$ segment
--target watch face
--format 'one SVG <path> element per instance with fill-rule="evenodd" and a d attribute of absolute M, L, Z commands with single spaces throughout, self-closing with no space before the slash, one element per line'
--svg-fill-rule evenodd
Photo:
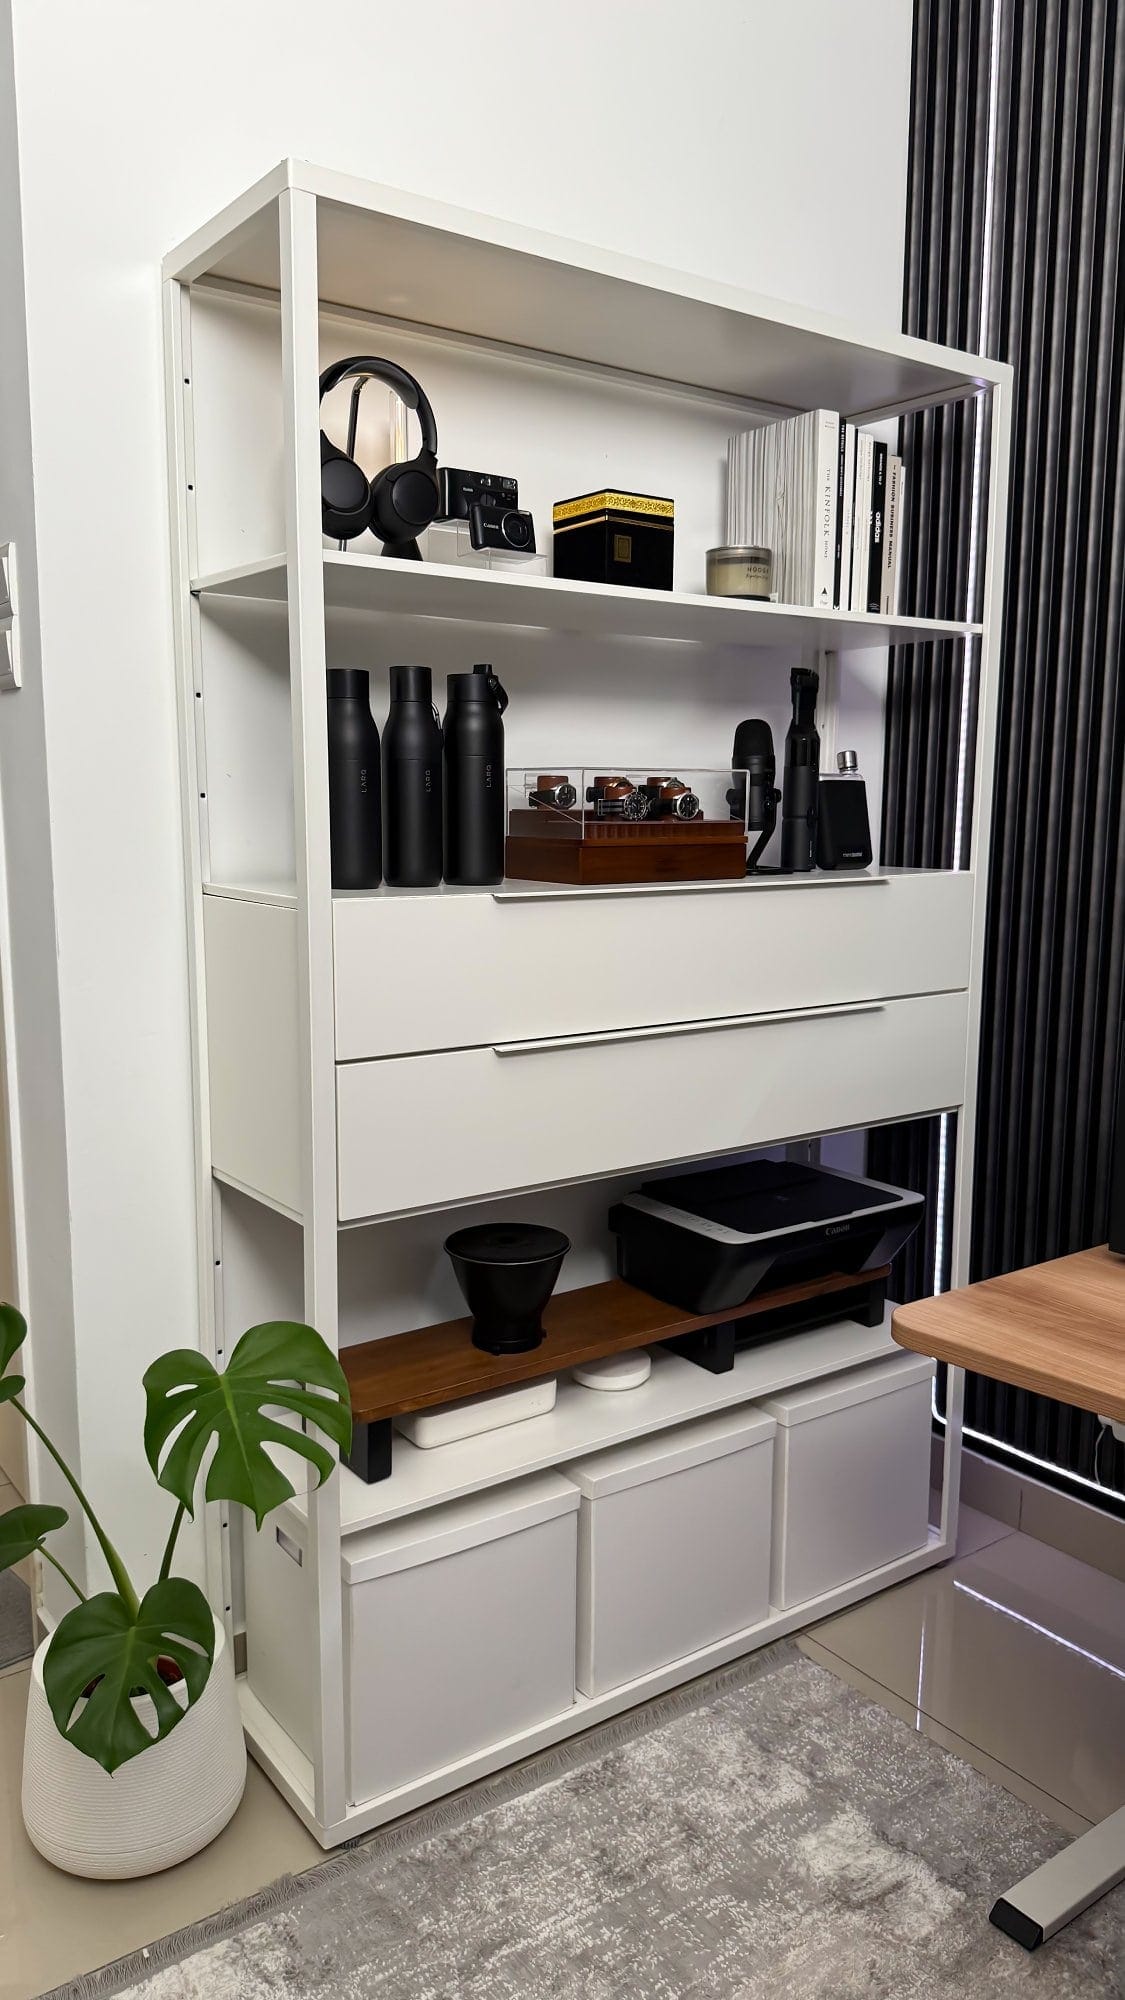
<path fill-rule="evenodd" d="M 622 802 L 622 808 L 623 814 L 626 818 L 636 820 L 646 818 L 649 812 L 649 800 L 640 790 L 634 790 L 625 796 Z"/>
<path fill-rule="evenodd" d="M 698 796 L 689 790 L 677 795 L 673 802 L 673 808 L 675 815 L 683 819 L 693 819 L 698 815 L 700 808 Z"/>
<path fill-rule="evenodd" d="M 571 809 L 576 802 L 577 796 L 576 788 L 572 784 L 566 783 L 557 787 L 555 795 L 555 802 L 561 809 Z"/>

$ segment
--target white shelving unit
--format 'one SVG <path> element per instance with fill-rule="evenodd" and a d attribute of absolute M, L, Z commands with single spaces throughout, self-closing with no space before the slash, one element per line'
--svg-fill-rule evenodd
<path fill-rule="evenodd" d="M 451 1216 L 475 1207 L 560 1221 L 574 1240 L 565 1285 L 609 1275 L 603 1215 L 617 1189 L 662 1166 L 957 1110 L 954 1276 L 965 1277 L 1007 476 L 1009 369 L 886 332 L 866 332 L 717 285 L 288 161 L 165 260 L 169 455 L 196 1064 L 200 1270 L 205 1342 L 217 1356 L 253 1320 L 298 1315 L 338 1346 L 446 1318 L 459 1309 L 439 1248 Z M 510 689 L 509 761 L 722 764 L 740 716 L 762 712 L 783 732 L 791 663 L 820 664 L 825 753 L 845 726 L 860 738 L 877 813 L 880 665 L 872 649 L 942 639 L 976 650 L 977 718 L 971 865 L 965 872 L 873 870 L 869 877 L 586 891 L 535 885 L 333 897 L 330 887 L 325 667 L 424 659 L 440 674 L 492 657 Z M 551 1417 L 428 1453 L 399 1442 L 391 1479 L 369 1487 L 347 1472 L 284 1513 L 301 1551 L 299 1642 L 293 1605 L 246 1592 L 237 1521 L 216 1520 L 209 1548 L 213 1594 L 248 1640 L 243 1712 L 255 1754 L 325 1845 L 337 1843 L 945 1557 L 955 1532 L 962 1385 L 951 1381 L 941 1518 L 925 1548 L 845 1586 L 377 1799 L 348 1798 L 341 1540 L 624 1441 L 885 1356 L 890 1331 L 843 1322 L 744 1353 L 722 1377 L 660 1353 L 645 1389 L 618 1399 L 563 1385 Z M 703 594 L 703 550 L 720 539 L 725 436 L 745 423 L 822 404 L 871 424 L 932 403 L 980 395 L 992 403 L 983 625 L 720 601 Z M 424 379 L 450 462 L 515 470 L 545 539 L 551 500 L 611 478 L 677 497 L 677 589 L 660 594 L 385 559 L 364 542 L 341 554 L 320 533 L 318 375 L 331 358 L 385 351 Z M 254 1668 L 277 1625 L 306 1660 L 292 1691 L 299 1722 L 283 1726 Z M 386 410 L 368 392 L 359 453 L 372 467 L 390 457 Z"/>

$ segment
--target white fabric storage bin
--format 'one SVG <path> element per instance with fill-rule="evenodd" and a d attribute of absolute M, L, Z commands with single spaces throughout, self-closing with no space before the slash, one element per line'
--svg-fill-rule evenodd
<path fill-rule="evenodd" d="M 765 1399 L 761 1406 L 778 1424 L 774 1461 L 774 1539 L 771 1598 L 777 1610 L 788 1610 L 923 1547 L 928 1538 L 932 1360 L 903 1354 Z"/>
<path fill-rule="evenodd" d="M 566 1468 L 580 1492 L 577 1683 L 584 1695 L 599 1695 L 761 1621 L 768 1615 L 773 1420 L 752 1408 L 644 1438 Z"/>
<path fill-rule="evenodd" d="M 422 1512 L 345 1540 L 342 1548 L 349 1786 L 352 1804 L 378 1796 L 460 1761 L 569 1708 L 574 1702 L 575 1593 L 578 1495 L 570 1483 L 549 1472 Z"/>

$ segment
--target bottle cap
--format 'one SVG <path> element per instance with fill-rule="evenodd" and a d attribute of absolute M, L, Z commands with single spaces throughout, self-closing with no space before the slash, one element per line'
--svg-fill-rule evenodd
<path fill-rule="evenodd" d="M 457 673 L 446 676 L 447 701 L 452 702 L 476 702 L 496 708 L 496 697 L 490 682 L 475 671 L 471 673 Z"/>
<path fill-rule="evenodd" d="M 391 701 L 413 701 L 423 703 L 428 707 L 432 707 L 432 673 L 429 667 L 418 665 L 392 665 L 389 670 Z"/>
<path fill-rule="evenodd" d="M 854 773 L 858 771 L 858 761 L 857 752 L 853 749 L 837 751 L 837 769 L 839 773 Z"/>
<path fill-rule="evenodd" d="M 369 674 L 366 670 L 334 668 L 327 671 L 327 694 L 329 699 L 357 699 L 370 702 L 370 685 Z"/>
<path fill-rule="evenodd" d="M 490 663 L 474 664 L 473 672 L 474 676 L 481 677 L 488 689 L 502 717 L 508 706 L 509 697 Z"/>

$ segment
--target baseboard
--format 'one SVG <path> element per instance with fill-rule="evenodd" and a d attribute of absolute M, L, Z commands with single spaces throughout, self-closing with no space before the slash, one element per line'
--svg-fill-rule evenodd
<path fill-rule="evenodd" d="M 964 1447 L 961 1459 L 961 1499 L 965 1504 L 1125 1582 L 1125 1522 L 1072 1494 L 1064 1493 L 1032 1477 L 1027 1471 L 1004 1465 Z"/>

